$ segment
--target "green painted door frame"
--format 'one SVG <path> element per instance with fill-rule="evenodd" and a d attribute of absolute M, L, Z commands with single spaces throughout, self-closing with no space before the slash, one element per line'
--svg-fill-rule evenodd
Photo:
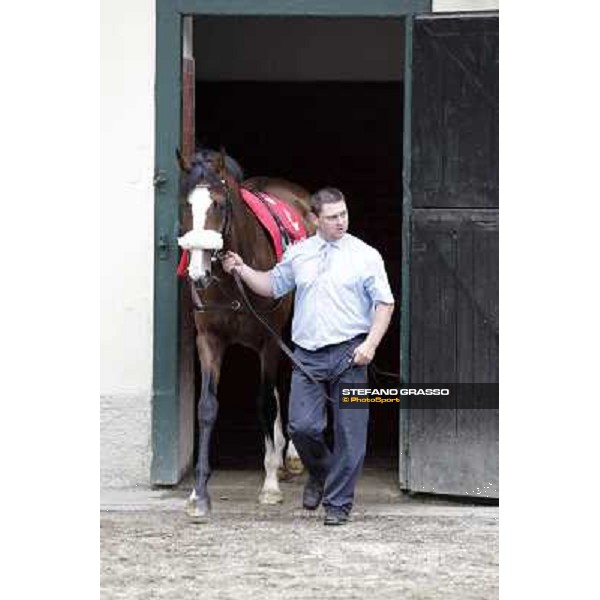
<path fill-rule="evenodd" d="M 156 4 L 155 171 L 154 320 L 151 483 L 158 485 L 176 485 L 180 479 L 185 465 L 180 452 L 179 355 L 179 283 L 176 277 L 176 267 L 178 256 L 177 238 L 179 227 L 178 200 L 177 196 L 178 174 L 174 151 L 181 146 L 181 74 L 183 17 L 191 15 L 269 16 L 362 17 L 400 17 L 431 12 L 431 0 L 157 0 Z M 407 355 L 403 354 L 402 371 L 407 369 Z M 402 290 L 403 304 L 409 290 Z M 407 342 L 403 339 L 400 346 L 407 349 Z M 405 111 L 405 128 L 407 116 L 411 113 Z M 403 287 L 408 280 L 403 277 Z"/>

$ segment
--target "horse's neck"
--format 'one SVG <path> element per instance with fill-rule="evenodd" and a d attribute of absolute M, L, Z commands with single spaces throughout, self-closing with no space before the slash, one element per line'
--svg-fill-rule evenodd
<path fill-rule="evenodd" d="M 232 205 L 232 226 L 230 246 L 232 250 L 238 254 L 248 263 L 252 260 L 258 268 L 267 268 L 267 264 L 261 264 L 268 262 L 268 256 L 270 245 L 264 234 L 261 226 L 246 206 L 239 193 L 237 193 Z M 262 237 L 267 244 L 260 244 Z"/>
<path fill-rule="evenodd" d="M 232 249 L 246 260 L 250 255 L 250 247 L 252 242 L 246 232 L 251 231 L 252 223 L 250 223 L 250 216 L 243 206 L 243 201 L 238 191 L 235 195 L 232 205 L 231 242 L 230 242 Z"/>

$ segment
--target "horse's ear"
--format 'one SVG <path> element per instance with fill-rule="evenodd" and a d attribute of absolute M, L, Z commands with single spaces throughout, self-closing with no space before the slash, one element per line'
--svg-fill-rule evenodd
<path fill-rule="evenodd" d="M 187 173 L 189 173 L 191 169 L 191 165 L 189 161 L 184 157 L 179 149 L 176 149 L 176 154 L 179 166 L 181 170 Z"/>

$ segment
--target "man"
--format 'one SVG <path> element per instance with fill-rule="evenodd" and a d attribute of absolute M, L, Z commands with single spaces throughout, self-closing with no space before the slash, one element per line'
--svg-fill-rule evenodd
<path fill-rule="evenodd" d="M 365 457 L 369 408 L 340 409 L 339 400 L 341 382 L 366 383 L 368 366 L 389 324 L 394 306 L 394 302 L 381 256 L 378 251 L 348 233 L 348 211 L 342 192 L 334 188 L 324 188 L 311 197 L 312 218 L 317 228 L 315 235 L 289 248 L 281 261 L 270 271 L 257 271 L 245 264 L 239 255 L 228 251 L 223 260 L 224 270 L 229 273 L 235 269 L 243 281 L 257 294 L 277 298 L 296 290 L 294 315 L 292 325 L 292 339 L 295 345 L 294 355 L 316 379 L 317 384 L 295 367 L 292 375 L 288 429 L 300 456 L 310 475 L 303 494 L 303 507 L 314 511 L 323 500 L 326 525 L 340 525 L 346 523 L 353 505 L 355 488 Z M 327 417 L 326 404 L 328 397 L 333 400 L 332 406 L 334 442 L 331 452 L 324 439 Z"/>

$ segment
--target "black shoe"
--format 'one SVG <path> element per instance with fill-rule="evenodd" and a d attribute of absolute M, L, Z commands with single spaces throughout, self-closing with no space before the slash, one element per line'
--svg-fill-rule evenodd
<path fill-rule="evenodd" d="M 310 478 L 305 485 L 303 493 L 303 507 L 308 510 L 316 510 L 321 502 L 323 495 L 323 483 Z"/>
<path fill-rule="evenodd" d="M 333 526 L 342 525 L 346 524 L 349 520 L 349 514 L 344 510 L 339 508 L 327 507 L 326 510 L 326 514 L 324 520 L 324 525 L 329 526 Z"/>

